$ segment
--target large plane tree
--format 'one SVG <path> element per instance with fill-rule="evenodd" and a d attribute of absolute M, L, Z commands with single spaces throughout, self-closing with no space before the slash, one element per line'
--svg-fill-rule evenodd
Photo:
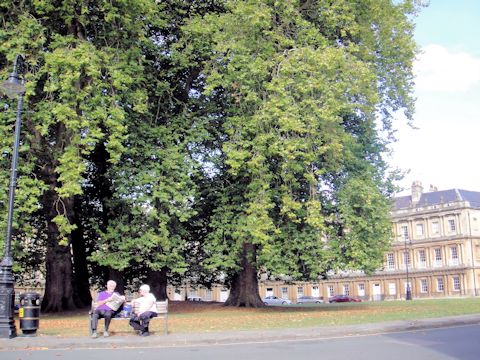
<path fill-rule="evenodd" d="M 18 220 L 30 225 L 16 228 L 15 245 L 28 241 L 44 247 L 46 284 L 42 305 L 44 311 L 59 311 L 88 305 L 90 300 L 87 248 L 94 246 L 95 238 L 86 239 L 82 231 L 84 227 L 78 211 L 83 204 L 81 198 L 87 185 L 87 173 L 98 164 L 91 160 L 91 156 L 99 146 L 103 147 L 107 163 L 114 164 L 121 158 L 130 121 L 147 111 L 144 70 L 144 48 L 154 40 L 147 37 L 148 27 L 162 25 L 161 6 L 154 1 L 132 0 L 119 2 L 101 1 L 44 1 L 0 2 L 0 65 L 2 77 L 6 75 L 15 56 L 21 53 L 25 58 L 25 72 L 27 91 L 25 98 L 25 111 L 22 115 L 23 123 L 21 157 L 22 168 L 19 177 L 19 203 L 28 199 L 28 212 L 19 207 Z M 2 126 L 2 141 L 10 142 L 12 134 L 7 126 Z M 4 114 L 2 118 L 7 122 L 10 115 Z"/>
<path fill-rule="evenodd" d="M 221 112 L 217 108 L 209 118 L 219 126 L 214 129 L 203 165 L 204 173 L 215 191 L 209 216 L 209 232 L 204 241 L 204 267 L 210 271 L 221 271 L 232 288 L 226 305 L 243 306 L 263 306 L 258 293 L 258 274 L 262 270 L 272 277 L 288 276 L 292 279 L 316 279 L 335 269 L 371 271 L 379 267 L 389 243 L 390 227 L 388 219 L 389 199 L 392 189 L 391 176 L 382 156 L 391 137 L 393 113 L 403 109 L 409 118 L 413 112 L 412 87 L 412 65 L 415 49 L 411 16 L 416 10 L 412 1 L 327 1 L 323 0 L 283 1 L 225 1 L 226 12 L 194 18 L 183 30 L 189 34 L 184 49 L 190 50 L 197 45 L 199 54 L 209 52 L 209 59 L 204 62 L 205 98 L 222 95 Z"/>

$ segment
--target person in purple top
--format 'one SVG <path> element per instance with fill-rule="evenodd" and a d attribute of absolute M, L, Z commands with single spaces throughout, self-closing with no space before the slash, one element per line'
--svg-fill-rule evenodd
<path fill-rule="evenodd" d="M 92 338 L 97 338 L 98 336 L 97 332 L 98 318 L 105 318 L 105 326 L 104 337 L 109 337 L 108 329 L 113 315 L 115 311 L 106 304 L 111 299 L 113 292 L 120 296 L 119 294 L 115 292 L 116 282 L 110 279 L 107 283 L 106 290 L 99 293 L 96 300 L 97 306 L 92 316 Z"/>

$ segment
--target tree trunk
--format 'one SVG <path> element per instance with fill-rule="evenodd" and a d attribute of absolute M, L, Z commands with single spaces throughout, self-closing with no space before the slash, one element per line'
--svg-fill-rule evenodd
<path fill-rule="evenodd" d="M 58 185 L 57 176 L 54 171 L 54 167 L 51 163 L 44 165 L 42 174 L 49 189 L 43 195 L 41 199 L 46 218 L 47 238 L 46 265 L 46 276 L 45 291 L 41 307 L 44 312 L 59 312 L 65 310 L 77 309 L 74 299 L 73 282 L 73 270 L 71 240 L 67 245 L 59 245 L 60 234 L 59 230 L 53 219 L 58 213 L 58 209 L 61 208 L 68 214 L 74 211 L 70 208 L 74 201 L 63 200 L 59 199 L 55 189 Z"/>
<path fill-rule="evenodd" d="M 55 206 L 57 196 L 54 190 L 48 190 L 44 197 L 44 208 L 48 211 L 47 220 L 47 240 L 46 267 L 46 278 L 45 293 L 43 298 L 41 307 L 43 312 L 59 312 L 65 310 L 71 310 L 76 308 L 72 283 L 73 275 L 73 271 L 71 249 L 70 245 L 59 245 L 59 231 L 56 224 L 52 220 L 56 213 Z"/>
<path fill-rule="evenodd" d="M 74 288 L 74 300 L 77 307 L 81 308 L 90 306 L 92 300 L 90 291 L 89 276 L 87 262 L 86 246 L 84 236 L 83 227 L 80 214 L 79 201 L 78 196 L 73 199 L 74 204 L 69 206 L 73 210 L 69 218 L 71 222 L 77 225 L 77 228 L 71 233 L 74 270 L 74 280 L 73 284 Z"/>
<path fill-rule="evenodd" d="M 243 244 L 242 263 L 242 270 L 238 273 L 234 275 L 229 296 L 224 305 L 226 306 L 247 307 L 263 307 L 265 306 L 258 293 L 258 285 L 257 270 L 254 264 L 256 259 L 256 248 L 254 244 Z"/>
<path fill-rule="evenodd" d="M 155 296 L 159 300 L 167 300 L 167 268 L 163 267 L 160 271 L 156 271 L 150 270 L 148 272 L 146 282 L 150 285 L 151 291 Z"/>

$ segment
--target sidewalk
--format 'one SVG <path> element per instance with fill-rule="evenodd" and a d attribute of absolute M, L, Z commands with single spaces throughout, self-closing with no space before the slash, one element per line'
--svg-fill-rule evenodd
<path fill-rule="evenodd" d="M 21 337 L 21 330 L 18 337 L 11 339 L 0 339 L 0 352 L 11 350 L 36 350 L 90 348 L 95 349 L 153 347 L 196 346 L 221 344 L 244 343 L 276 342 L 300 340 L 322 339 L 396 332 L 465 325 L 480 324 L 480 314 L 429 319 L 425 319 L 413 321 L 399 321 L 341 326 L 329 326 L 309 328 L 224 332 L 175 334 L 153 334 L 149 337 L 140 337 L 135 335 L 127 336 L 113 336 L 105 338 L 92 339 L 88 337 L 63 337 L 49 336 Z"/>

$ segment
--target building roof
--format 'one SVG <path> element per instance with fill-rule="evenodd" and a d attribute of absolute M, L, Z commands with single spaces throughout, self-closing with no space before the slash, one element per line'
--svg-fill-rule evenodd
<path fill-rule="evenodd" d="M 457 189 L 451 189 L 449 190 L 437 191 L 422 193 L 419 201 L 415 204 L 412 203 L 412 195 L 397 197 L 395 199 L 395 210 L 405 209 L 410 208 L 430 206 L 443 204 L 451 202 L 467 201 L 472 208 L 480 208 L 480 192 Z"/>

